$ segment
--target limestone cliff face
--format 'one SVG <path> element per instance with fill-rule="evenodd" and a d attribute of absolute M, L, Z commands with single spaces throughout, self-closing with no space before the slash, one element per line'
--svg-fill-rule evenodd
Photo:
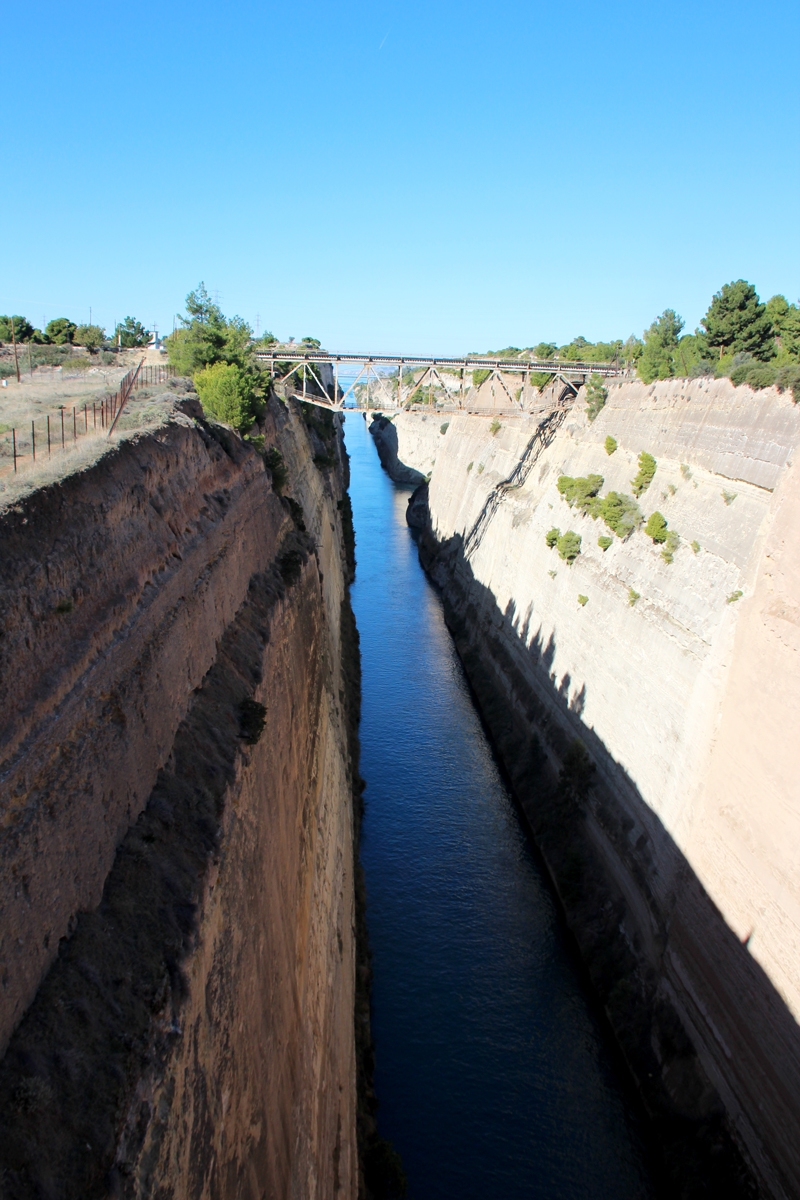
<path fill-rule="evenodd" d="M 800 906 L 800 871 L 796 851 L 800 821 L 800 741 L 797 737 L 800 586 L 797 528 L 800 482 L 792 457 L 800 439 L 800 414 L 789 396 L 732 387 L 728 381 L 672 381 L 648 387 L 630 383 L 611 387 L 606 406 L 591 425 L 580 402 L 553 417 L 537 439 L 538 418 L 505 418 L 494 436 L 486 418 L 455 415 L 445 435 L 420 432 L 420 416 L 402 413 L 394 421 L 399 461 L 432 472 L 420 552 L 442 589 L 448 619 L 490 726 L 547 860 L 589 968 L 675 1166 L 675 1188 L 689 1188 L 691 1176 L 726 1177 L 731 1194 L 747 1194 L 746 1173 L 728 1134 L 767 1193 L 786 1197 L 800 1192 Z M 639 503 L 646 515 L 658 509 L 682 540 L 670 564 L 642 530 L 602 551 L 604 524 L 569 507 L 556 488 L 559 476 L 603 475 L 603 490 L 629 493 L 641 450 L 654 454 L 659 468 Z M 552 526 L 581 535 L 581 554 L 571 567 L 544 541 Z M 609 433 L 619 444 L 610 457 L 603 446 Z"/>
<path fill-rule="evenodd" d="M 332 466 L 314 466 L 314 439 L 297 405 L 272 400 L 263 433 L 284 457 L 290 500 L 277 495 L 261 458 L 230 431 L 203 423 L 191 401 L 164 428 L 133 442 L 7 517 L 3 537 L 3 797 L 3 1036 L 8 1046 L 0 1068 L 0 1162 L 7 1196 L 353 1197 L 358 1187 L 355 1128 L 352 764 L 348 756 L 340 620 L 347 582 L 339 507 L 347 474 L 336 429 L 329 429 Z"/>

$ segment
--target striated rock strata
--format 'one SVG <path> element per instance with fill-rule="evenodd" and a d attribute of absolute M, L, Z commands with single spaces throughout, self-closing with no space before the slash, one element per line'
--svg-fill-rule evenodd
<path fill-rule="evenodd" d="M 545 416 L 504 418 L 496 430 L 485 418 L 456 414 L 443 437 L 430 417 L 423 431 L 418 414 L 401 413 L 392 421 L 398 461 L 432 476 L 413 496 L 409 519 L 420 528 L 420 556 L 442 590 L 447 618 L 488 724 L 561 897 L 569 922 L 664 1147 L 666 1195 L 797 1195 L 800 1191 L 800 871 L 796 851 L 800 826 L 800 744 L 795 733 L 800 707 L 800 556 L 797 539 L 800 478 L 794 457 L 800 437 L 800 414 L 789 396 L 734 387 L 727 381 L 672 381 L 648 387 L 634 383 L 612 386 L 601 414 L 589 424 L 582 402 Z M 603 551 L 597 537 L 611 533 L 601 521 L 569 505 L 556 488 L 559 476 L 603 475 L 602 492 L 630 492 L 642 450 L 655 455 L 658 471 L 639 501 L 645 517 L 658 509 L 681 538 L 671 563 L 641 529 Z M 581 554 L 570 567 L 544 539 L 552 527 L 581 535 Z M 608 434 L 619 444 L 610 456 L 604 446 Z"/>
<path fill-rule="evenodd" d="M 332 417 L 325 428 L 327 464 L 314 466 L 318 421 L 306 423 L 297 405 L 271 400 L 262 433 L 282 453 L 290 497 L 278 496 L 260 455 L 227 429 L 205 423 L 191 399 L 158 431 L 126 443 L 89 470 L 46 490 L 3 519 L 2 610 L 2 942 L 0 1148 L 4 1196 L 13 1197 L 355 1197 L 359 1185 L 355 1143 L 353 774 L 341 632 L 348 577 L 340 510 L 347 469 Z"/>

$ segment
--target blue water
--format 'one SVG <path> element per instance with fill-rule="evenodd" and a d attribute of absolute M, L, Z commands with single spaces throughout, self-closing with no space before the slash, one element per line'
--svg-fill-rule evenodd
<path fill-rule="evenodd" d="M 372 993 L 379 1131 L 399 1149 L 409 1181 L 409 1200 L 628 1200 L 651 1195 L 636 1123 L 600 1027 L 591 1010 L 550 892 L 493 758 L 443 618 L 440 601 L 423 573 L 404 517 L 409 490 L 395 486 L 382 470 L 361 414 L 346 419 L 358 568 L 351 595 L 361 639 L 363 686 L 361 771 L 367 783 L 362 841 L 374 975 Z"/>

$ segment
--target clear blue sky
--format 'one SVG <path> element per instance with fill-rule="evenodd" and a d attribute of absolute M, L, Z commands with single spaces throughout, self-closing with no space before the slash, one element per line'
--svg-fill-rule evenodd
<path fill-rule="evenodd" d="M 720 285 L 741 276 L 753 282 L 762 296 L 800 294 L 800 70 L 800 4 L 795 0 L 656 4 L 620 2 L 447 3 L 440 0 L 210 4 L 168 1 L 157 6 L 88 2 L 70 10 L 46 0 L 32 14 L 18 3 L 4 12 L 0 312 L 20 312 L 36 323 L 59 315 L 111 325 L 128 313 L 168 330 L 188 290 L 202 279 L 224 308 L 283 337 L 315 334 L 329 348 L 451 353 L 583 336 L 593 340 L 638 333 L 664 308 L 673 306 L 693 329 Z"/>

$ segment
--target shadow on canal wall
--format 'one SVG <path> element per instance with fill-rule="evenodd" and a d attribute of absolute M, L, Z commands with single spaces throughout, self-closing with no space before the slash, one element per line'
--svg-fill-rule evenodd
<path fill-rule="evenodd" d="M 591 979 L 643 1099 L 662 1161 L 663 1194 L 670 1197 L 796 1195 L 800 1189 L 800 1144 L 797 1115 L 800 1092 L 800 1027 L 766 974 L 728 925 L 677 845 L 626 772 L 582 718 L 588 684 L 551 674 L 556 641 L 528 641 L 527 623 L 516 629 L 513 601 L 501 612 L 491 591 L 474 578 L 459 534 L 440 546 L 430 532 L 425 485 L 410 498 L 409 523 L 418 530 L 421 562 L 441 590 L 447 624 L 513 789 L 545 861 Z"/>

